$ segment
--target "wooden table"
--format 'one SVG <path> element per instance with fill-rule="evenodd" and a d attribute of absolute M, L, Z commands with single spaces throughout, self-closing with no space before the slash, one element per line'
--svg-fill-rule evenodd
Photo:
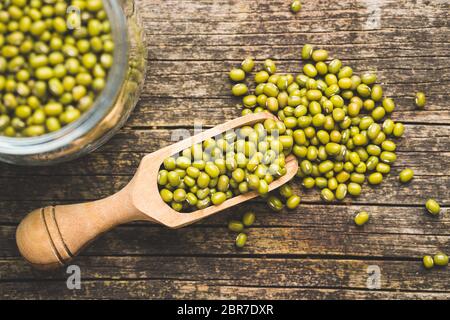
<path fill-rule="evenodd" d="M 450 268 L 427 271 L 421 265 L 421 256 L 442 250 L 450 255 L 450 108 L 448 104 L 450 77 L 450 6 L 447 0 L 414 1 L 402 0 L 379 0 L 303 1 L 303 8 L 297 16 L 289 12 L 289 0 L 140 0 L 148 42 L 149 65 L 145 87 L 138 105 L 126 126 L 103 148 L 84 158 L 54 167 L 24 168 L 0 164 L 0 297 L 9 299 L 136 298 L 140 299 L 193 298 L 342 299 L 346 298 L 419 299 L 450 298 Z M 298 72 L 301 68 L 299 51 L 306 41 L 326 49 L 359 72 L 375 70 L 389 95 L 396 99 L 397 107 L 393 119 L 405 122 L 406 133 L 398 145 L 398 160 L 384 184 L 372 190 L 365 185 L 362 196 L 341 203 L 323 204 L 316 191 L 301 191 L 303 203 L 295 212 L 271 213 L 262 201 L 256 201 L 177 231 L 146 223 L 135 223 L 120 227 L 100 239 L 73 262 L 81 268 L 81 290 L 67 290 L 66 285 L 67 271 L 43 272 L 33 270 L 19 257 L 14 236 L 17 224 L 30 209 L 56 203 L 68 203 L 97 199 L 116 192 L 129 181 L 143 155 L 169 144 L 173 129 L 189 129 L 199 122 L 209 127 L 239 116 L 238 100 L 230 97 L 227 71 L 249 54 L 260 60 L 270 57 L 276 60 L 280 71 Z M 256 226 L 250 229 L 248 247 L 239 251 L 233 247 L 234 236 L 226 228 L 227 219 L 239 217 L 244 210 L 251 207 L 258 213 Z M 437 198 L 444 207 L 439 219 L 424 214 L 424 203 L 428 197 Z M 370 223 L 361 229 L 353 226 L 352 217 L 361 208 L 371 213 Z M 398 172 L 405 167 L 411 167 L 417 175 L 409 185 L 403 186 L 398 183 Z M 414 93 L 421 90 L 427 93 L 428 102 L 424 111 L 417 111 L 413 101 Z M 381 272 L 380 289 L 368 289 L 367 282 L 374 267 Z"/>

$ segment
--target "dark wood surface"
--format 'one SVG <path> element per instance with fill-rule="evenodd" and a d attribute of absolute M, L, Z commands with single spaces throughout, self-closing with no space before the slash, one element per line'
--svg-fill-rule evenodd
<path fill-rule="evenodd" d="M 382 0 L 303 1 L 303 10 L 295 16 L 289 12 L 289 0 L 184 0 L 139 0 L 148 41 L 149 65 L 145 87 L 138 106 L 125 127 L 106 146 L 84 158 L 54 167 L 28 168 L 0 164 L 0 298 L 15 299 L 183 298 L 368 299 L 427 299 L 450 299 L 450 268 L 426 270 L 421 266 L 421 256 L 442 250 L 450 255 L 450 108 L 448 104 L 450 77 L 450 3 L 445 0 Z M 398 106 L 392 117 L 406 123 L 406 132 L 398 146 L 398 161 L 382 186 L 372 189 L 366 186 L 361 197 L 336 204 L 323 204 L 316 191 L 297 190 L 302 194 L 303 203 L 295 212 L 271 213 L 260 199 L 234 211 L 230 210 L 186 228 L 175 231 L 147 223 L 134 223 L 120 227 L 98 240 L 73 262 L 81 267 L 81 290 L 67 290 L 65 270 L 42 272 L 34 270 L 20 258 L 14 240 L 15 227 L 27 212 L 34 208 L 57 203 L 69 203 L 97 199 L 116 192 L 129 181 L 143 155 L 170 143 L 170 135 L 173 129 L 191 129 L 196 122 L 209 127 L 240 116 L 238 101 L 230 97 L 227 71 L 247 55 L 253 55 L 260 61 L 268 57 L 275 59 L 281 72 L 295 72 L 301 69 L 299 53 L 305 41 L 326 49 L 359 72 L 370 70 L 376 71 L 388 94 L 396 100 Z M 256 226 L 250 229 L 248 247 L 238 251 L 233 246 L 233 235 L 227 231 L 226 222 L 251 207 L 258 212 Z M 435 197 L 443 206 L 443 214 L 436 219 L 424 214 L 423 204 L 428 197 Z M 374 265 L 381 269 L 381 288 L 374 290 L 367 289 L 367 268 Z M 352 217 L 360 208 L 371 212 L 371 222 L 361 229 L 353 226 Z M 407 187 L 398 183 L 398 172 L 405 167 L 413 168 L 417 176 Z M 413 101 L 414 93 L 420 90 L 427 93 L 428 103 L 424 111 L 416 111 Z"/>

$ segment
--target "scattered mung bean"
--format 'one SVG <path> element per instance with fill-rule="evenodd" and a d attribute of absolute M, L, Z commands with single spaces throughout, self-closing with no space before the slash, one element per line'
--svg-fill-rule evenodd
<path fill-rule="evenodd" d="M 296 13 L 300 11 L 302 6 L 301 3 L 302 2 L 298 0 L 294 0 L 291 4 L 290 8 L 293 13 Z"/>
<path fill-rule="evenodd" d="M 449 262 L 449 257 L 445 254 L 440 252 L 436 254 L 435 254 L 433 258 L 434 264 L 434 265 L 439 266 L 447 266 Z"/>
<path fill-rule="evenodd" d="M 250 211 L 248 211 L 243 215 L 242 222 L 245 225 L 243 226 L 249 227 L 253 225 L 255 221 L 256 217 L 254 212 Z"/>
<path fill-rule="evenodd" d="M 422 92 L 417 92 L 416 95 L 415 99 L 415 103 L 418 108 L 424 108 L 426 104 L 426 97 L 424 93 Z"/>
<path fill-rule="evenodd" d="M 436 200 L 432 199 L 428 199 L 426 202 L 425 206 L 428 212 L 432 215 L 438 215 L 440 212 L 440 206 L 438 202 Z"/>
<path fill-rule="evenodd" d="M 244 233 L 239 233 L 237 236 L 235 241 L 236 247 L 241 248 L 243 248 L 245 245 L 247 241 L 247 235 Z"/>
<path fill-rule="evenodd" d="M 414 176 L 414 173 L 412 169 L 408 168 L 403 170 L 402 170 L 399 175 L 400 182 L 405 183 L 409 182 Z"/>
<path fill-rule="evenodd" d="M 434 264 L 434 261 L 432 256 L 427 255 L 423 257 L 423 264 L 426 269 L 429 269 L 433 268 Z"/>
<path fill-rule="evenodd" d="M 361 211 L 355 216 L 354 221 L 357 226 L 363 226 L 369 219 L 369 214 L 365 211 Z"/>

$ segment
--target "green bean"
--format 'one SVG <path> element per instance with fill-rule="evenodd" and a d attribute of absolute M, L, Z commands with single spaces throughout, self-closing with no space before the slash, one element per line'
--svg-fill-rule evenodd
<path fill-rule="evenodd" d="M 223 203 L 226 199 L 226 194 L 222 192 L 215 192 L 211 197 L 211 202 L 215 205 L 219 205 Z"/>
<path fill-rule="evenodd" d="M 317 71 L 318 71 L 318 74 L 322 75 L 326 75 L 328 72 L 328 67 L 326 63 L 322 61 L 318 61 L 315 66 Z M 327 84 L 321 80 L 318 80 L 317 82 L 319 90 L 320 89 L 325 89 L 327 86 Z"/>
<path fill-rule="evenodd" d="M 245 78 L 245 74 L 244 70 L 236 68 L 235 68 L 231 70 L 229 75 L 231 80 L 236 82 L 243 81 Z"/>
<path fill-rule="evenodd" d="M 440 253 L 435 254 L 433 258 L 434 265 L 439 266 L 447 266 L 449 262 L 449 259 L 447 255 L 443 253 L 440 252 Z"/>
<path fill-rule="evenodd" d="M 272 196 L 268 198 L 267 203 L 270 208 L 275 211 L 280 211 L 282 210 L 284 206 L 281 200 L 278 198 L 274 196 Z"/>
<path fill-rule="evenodd" d="M 301 199 L 300 197 L 296 195 L 292 195 L 292 196 L 288 198 L 286 204 L 287 208 L 292 209 L 293 209 L 297 208 L 300 203 Z"/>
<path fill-rule="evenodd" d="M 393 100 L 389 98 L 385 98 L 382 103 L 383 107 L 384 108 L 386 112 L 390 113 L 395 109 L 395 105 Z"/>
<path fill-rule="evenodd" d="M 261 84 L 265 83 L 268 79 L 270 75 L 265 71 L 263 70 L 264 71 L 260 71 L 255 75 L 254 79 L 256 83 Z M 263 89 L 265 85 L 263 85 L 262 87 Z"/>
<path fill-rule="evenodd" d="M 400 182 L 405 183 L 406 183 L 413 179 L 414 173 L 412 169 L 407 168 L 407 169 L 402 170 L 399 175 Z"/>
<path fill-rule="evenodd" d="M 243 248 L 245 245 L 247 241 L 247 235 L 244 233 L 240 233 L 236 238 L 235 243 L 236 247 L 241 248 Z"/>
<path fill-rule="evenodd" d="M 197 201 L 196 208 L 200 210 L 207 208 L 211 203 L 211 201 L 209 197 L 207 197 L 203 199 L 200 199 Z"/>
<path fill-rule="evenodd" d="M 242 222 L 244 226 L 249 227 L 253 225 L 255 221 L 256 217 L 254 213 L 255 212 L 249 211 L 243 215 Z"/>
<path fill-rule="evenodd" d="M 250 73 L 253 69 L 255 64 L 253 58 L 251 57 L 247 57 L 241 64 L 241 66 L 242 70 L 246 73 Z"/>
<path fill-rule="evenodd" d="M 395 162 L 397 158 L 396 154 L 392 152 L 388 151 L 383 151 L 380 155 L 380 159 L 384 162 L 388 164 L 391 164 Z"/>
<path fill-rule="evenodd" d="M 81 115 L 81 114 L 80 110 L 76 109 L 68 109 L 60 116 L 63 123 L 68 124 L 73 122 L 77 120 Z"/>
<path fill-rule="evenodd" d="M 242 222 L 235 220 L 230 220 L 228 224 L 228 228 L 230 231 L 237 232 L 242 232 L 244 229 L 244 224 Z"/>
<path fill-rule="evenodd" d="M 426 103 L 426 97 L 424 93 L 422 92 L 418 92 L 416 93 L 415 102 L 416 106 L 421 109 L 425 107 Z"/>
<path fill-rule="evenodd" d="M 427 255 L 423 257 L 423 264 L 426 269 L 430 269 L 434 267 L 434 261 L 432 256 Z"/>
<path fill-rule="evenodd" d="M 198 202 L 198 199 L 194 193 L 190 192 L 188 193 L 187 193 L 186 197 L 186 201 L 188 205 L 192 206 L 196 206 Z"/>
<path fill-rule="evenodd" d="M 264 67 L 266 71 L 270 74 L 274 74 L 275 73 L 277 69 L 275 63 L 270 59 L 266 59 L 264 62 Z"/>
<path fill-rule="evenodd" d="M 376 167 L 376 171 L 382 174 L 387 174 L 389 173 L 391 168 L 390 167 L 388 164 L 382 163 L 378 163 Z"/>
<path fill-rule="evenodd" d="M 351 195 L 355 196 L 359 196 L 361 192 L 361 185 L 357 183 L 353 182 L 350 182 L 348 185 L 348 193 Z"/>
<path fill-rule="evenodd" d="M 401 137 L 403 135 L 405 128 L 404 130 L 404 125 L 401 123 L 396 123 L 394 126 L 393 131 L 393 135 L 396 137 Z"/>
<path fill-rule="evenodd" d="M 183 202 L 186 198 L 186 191 L 183 189 L 176 189 L 173 193 L 173 200 L 177 202 Z"/>
<path fill-rule="evenodd" d="M 328 65 L 328 72 L 333 75 L 337 74 L 342 66 L 342 62 L 338 59 L 333 59 Z M 336 77 L 332 77 L 333 81 L 327 81 L 328 86 L 329 85 L 333 83 L 336 83 L 337 79 Z M 330 79 L 329 77 L 328 80 Z"/>
<path fill-rule="evenodd" d="M 317 49 L 319 50 L 314 50 L 311 55 L 311 57 L 314 61 L 318 62 L 319 61 L 324 61 L 328 59 L 328 51 L 321 49 Z"/>
<path fill-rule="evenodd" d="M 396 150 L 396 145 L 393 141 L 389 140 L 386 140 L 381 143 L 381 146 L 383 150 L 392 152 Z"/>
<path fill-rule="evenodd" d="M 371 99 L 376 102 L 381 100 L 383 95 L 383 91 L 381 86 L 379 85 L 374 85 L 371 90 Z"/>
<path fill-rule="evenodd" d="M 338 74 L 338 79 L 347 78 L 348 78 L 352 77 L 353 73 L 353 72 L 352 68 L 348 66 L 345 66 L 341 68 Z"/>
<path fill-rule="evenodd" d="M 333 192 L 328 188 L 323 188 L 321 192 L 321 196 L 323 200 L 329 202 L 333 201 L 335 197 Z"/>
<path fill-rule="evenodd" d="M 45 123 L 47 128 L 48 132 L 53 132 L 58 130 L 61 129 L 61 125 L 60 121 L 56 118 L 55 117 L 51 117 L 47 119 Z"/>
<path fill-rule="evenodd" d="M 317 71 L 313 64 L 305 64 L 303 68 L 303 72 L 309 77 L 315 77 L 317 75 Z"/>
<path fill-rule="evenodd" d="M 373 110 L 371 116 L 372 114 L 373 119 L 377 121 L 381 120 L 385 115 L 386 114 L 386 110 L 383 107 L 379 106 Z"/>
<path fill-rule="evenodd" d="M 315 179 L 311 177 L 305 177 L 303 180 L 303 185 L 306 189 L 310 189 L 314 187 L 315 185 Z"/>
<path fill-rule="evenodd" d="M 336 199 L 341 200 L 342 200 L 346 197 L 348 189 L 347 185 L 343 183 L 340 183 L 337 187 L 336 192 L 335 190 Z"/>
<path fill-rule="evenodd" d="M 300 11 L 302 6 L 301 3 L 301 1 L 297 0 L 293 0 L 295 1 L 292 1 L 290 8 L 293 13 L 296 13 Z"/>
<path fill-rule="evenodd" d="M 368 182 L 373 185 L 377 185 L 381 183 L 383 179 L 383 177 L 381 173 L 380 172 L 376 172 L 371 174 L 370 174 L 368 178 Z"/>
<path fill-rule="evenodd" d="M 237 83 L 239 84 L 235 84 L 232 88 L 232 92 L 234 96 L 242 96 L 248 93 L 248 89 L 246 85 L 242 83 Z"/>
<path fill-rule="evenodd" d="M 429 214 L 430 213 L 432 215 L 437 215 L 439 214 L 441 209 L 439 204 L 436 200 L 432 199 L 428 199 L 426 202 L 425 206 Z"/>
<path fill-rule="evenodd" d="M 313 46 L 309 44 L 305 44 L 302 49 L 301 56 L 303 60 L 307 60 L 310 59 L 314 48 L 313 47 Z"/>
<path fill-rule="evenodd" d="M 18 106 L 15 110 L 15 114 L 18 118 L 23 119 L 27 119 L 31 114 L 31 108 L 27 106 Z"/>
<path fill-rule="evenodd" d="M 354 221 L 357 226 L 362 226 L 368 222 L 370 216 L 369 215 L 366 211 L 361 211 L 355 216 Z"/>
<path fill-rule="evenodd" d="M 280 190 L 280 194 L 283 198 L 287 199 L 294 195 L 292 187 L 288 184 L 284 184 L 284 185 L 280 187 L 279 192 Z"/>

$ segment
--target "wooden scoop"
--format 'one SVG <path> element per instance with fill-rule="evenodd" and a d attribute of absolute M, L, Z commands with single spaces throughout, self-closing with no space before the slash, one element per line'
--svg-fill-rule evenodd
<path fill-rule="evenodd" d="M 276 119 L 273 115 L 265 112 L 249 115 L 230 121 L 145 156 L 142 160 L 134 177 L 122 190 L 107 198 L 87 203 L 57 206 L 52 206 L 34 210 L 25 217 L 18 227 L 16 234 L 17 245 L 24 258 L 34 266 L 41 269 L 49 269 L 64 265 L 76 255 L 90 242 L 103 233 L 118 225 L 134 221 L 141 220 L 159 223 L 171 228 L 179 228 L 190 224 L 223 210 L 258 196 L 257 192 L 251 192 L 234 197 L 217 206 L 212 206 L 190 213 L 181 213 L 174 210 L 160 198 L 157 182 L 157 178 L 160 167 L 164 159 L 206 139 L 217 136 L 229 130 L 263 121 L 270 118 Z M 296 158 L 292 155 L 286 158 L 287 173 L 269 185 L 270 190 L 276 189 L 291 179 L 297 173 L 298 165 Z"/>

